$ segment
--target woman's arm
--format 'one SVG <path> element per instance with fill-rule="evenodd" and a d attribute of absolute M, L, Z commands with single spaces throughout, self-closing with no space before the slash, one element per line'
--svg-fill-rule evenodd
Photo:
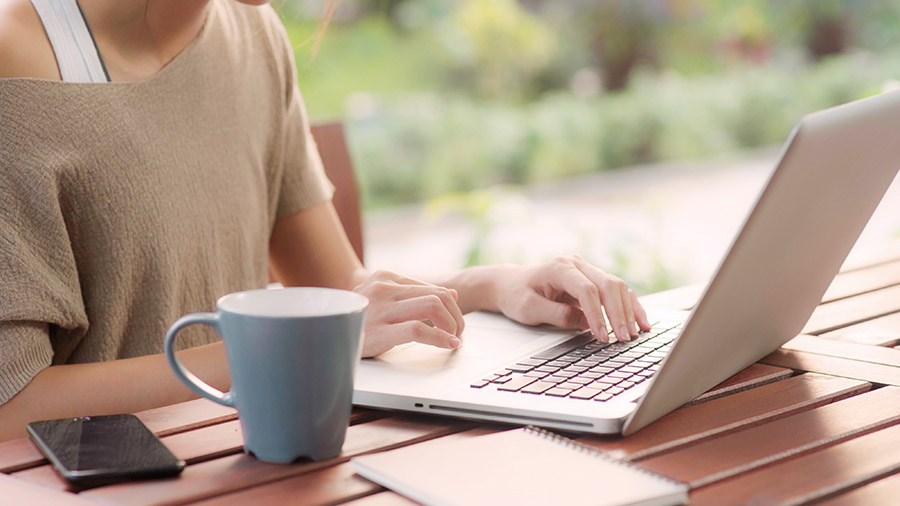
<path fill-rule="evenodd" d="M 528 267 L 512 265 L 485 266 L 464 269 L 433 284 L 387 272 L 368 273 L 355 255 L 331 203 L 327 202 L 277 221 L 270 241 L 270 266 L 277 279 L 287 286 L 322 286 L 355 290 L 369 297 L 370 305 L 367 315 L 363 356 L 375 356 L 402 342 L 417 341 L 447 348 L 457 348 L 464 324 L 461 313 L 475 310 L 488 310 L 502 313 L 517 321 L 528 324 L 548 323 L 565 328 L 590 328 L 599 339 L 607 340 L 606 316 L 618 339 L 627 340 L 637 335 L 638 329 L 649 330 L 649 322 L 635 295 L 623 281 L 596 268 L 577 256 L 560 257 L 544 264 Z"/>
<path fill-rule="evenodd" d="M 163 354 L 148 356 L 94 363 L 51 366 L 38 373 L 26 387 L 0 408 L 0 441 L 24 436 L 26 424 L 31 421 L 89 415 L 131 413 L 189 400 L 198 397 L 174 376 Z M 230 388 L 223 343 L 219 342 L 182 351 L 177 354 L 186 367 L 213 386 L 224 391 Z"/>

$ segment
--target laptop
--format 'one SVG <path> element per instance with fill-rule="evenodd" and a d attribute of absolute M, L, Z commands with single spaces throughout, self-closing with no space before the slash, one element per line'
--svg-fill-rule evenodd
<path fill-rule="evenodd" d="M 897 173 L 900 162 L 900 92 L 891 92 L 804 116 L 789 135 L 770 177 L 697 305 L 690 313 L 649 314 L 658 320 L 653 330 L 630 342 L 603 344 L 588 334 L 520 325 L 495 314 L 479 312 L 467 315 L 462 347 L 447 351 L 417 343 L 403 344 L 375 358 L 362 360 L 357 371 L 353 399 L 355 405 L 453 416 L 470 419 L 528 424 L 577 432 L 630 435 L 775 350 L 801 331 Z"/>

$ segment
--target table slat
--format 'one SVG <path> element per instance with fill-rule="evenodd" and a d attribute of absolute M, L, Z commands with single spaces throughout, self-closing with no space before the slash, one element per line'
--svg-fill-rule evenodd
<path fill-rule="evenodd" d="M 205 399 L 197 399 L 187 402 L 153 409 L 137 413 L 136 416 L 143 421 L 148 428 L 159 436 L 163 436 L 236 419 L 237 415 L 235 409 L 226 407 Z M 8 473 L 37 466 L 47 464 L 46 460 L 27 437 L 0 443 L 0 472 Z"/>
<path fill-rule="evenodd" d="M 363 498 L 351 502 L 352 506 L 418 506 L 421 504 L 391 491 L 387 490 L 382 492 L 367 496 Z"/>
<path fill-rule="evenodd" d="M 236 419 L 238 414 L 235 409 L 202 398 L 179 404 L 157 408 L 136 413 L 137 417 L 143 421 L 146 426 L 160 437 Z"/>
<path fill-rule="evenodd" d="M 284 465 L 263 463 L 242 453 L 188 466 L 179 478 L 113 485 L 85 491 L 83 495 L 129 505 L 162 504 L 178 504 L 203 499 L 326 468 L 345 462 L 355 455 L 390 449 L 432 439 L 471 428 L 474 424 L 462 420 L 413 416 L 406 415 L 382 419 L 350 427 L 342 454 L 336 458 L 324 461 Z"/>
<path fill-rule="evenodd" d="M 895 504 L 900 496 L 900 474 L 896 474 L 888 477 L 852 490 L 817 504 L 821 506 L 865 506 Z"/>
<path fill-rule="evenodd" d="M 838 329 L 834 331 L 820 334 L 820 337 L 842 341 L 853 342 L 862 344 L 893 347 L 900 343 L 900 312 L 888 315 Z"/>
<path fill-rule="evenodd" d="M 759 361 L 762 363 L 804 371 L 849 378 L 881 384 L 900 386 L 900 368 L 850 359 L 797 351 L 779 349 Z"/>
<path fill-rule="evenodd" d="M 770 466 L 692 491 L 691 504 L 701 505 L 708 504 L 799 504 L 811 502 L 818 498 L 828 497 L 900 471 L 900 453 L 892 451 L 900 446 L 900 426 L 895 425 L 806 455 Z"/>
<path fill-rule="evenodd" d="M 884 347 L 837 341 L 815 336 L 801 335 L 784 344 L 782 349 L 856 360 L 864 362 L 900 367 L 900 350 Z"/>
<path fill-rule="evenodd" d="M 761 364 L 752 364 L 752 365 L 733 376 L 686 404 L 685 407 L 705 402 L 753 388 L 784 379 L 789 378 L 793 372 L 789 369 Z"/>
<path fill-rule="evenodd" d="M 335 504 L 367 496 L 384 490 L 382 487 L 356 474 L 349 461 L 334 466 L 243 490 L 230 494 L 218 496 L 195 503 L 198 506 L 244 506 L 252 504 L 267 504 L 289 506 Z"/>
<path fill-rule="evenodd" d="M 11 505 L 45 505 L 74 506 L 97 506 L 97 502 L 72 493 L 64 493 L 35 484 L 0 473 L 0 503 Z"/>
<path fill-rule="evenodd" d="M 837 275 L 822 298 L 822 302 L 826 303 L 845 298 L 900 284 L 900 261 L 893 261 L 856 270 L 841 273 Z"/>
<path fill-rule="evenodd" d="M 816 308 L 801 333 L 817 335 L 900 311 L 900 285 L 883 289 L 821 305 Z"/>
<path fill-rule="evenodd" d="M 762 425 L 698 444 L 685 449 L 640 461 L 641 466 L 680 481 L 690 483 L 692 488 L 703 486 L 771 463 L 814 451 L 900 422 L 900 387 L 885 387 Z"/>
<path fill-rule="evenodd" d="M 695 444 L 707 438 L 716 437 L 788 416 L 866 391 L 870 386 L 867 382 L 810 374 L 804 374 L 694 406 L 678 409 L 627 438 L 616 437 L 586 436 L 577 440 L 594 447 L 609 451 L 628 459 L 638 459 L 668 452 Z"/>

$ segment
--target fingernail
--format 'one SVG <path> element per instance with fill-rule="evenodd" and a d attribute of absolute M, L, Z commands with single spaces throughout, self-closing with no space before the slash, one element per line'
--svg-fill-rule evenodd
<path fill-rule="evenodd" d="M 461 340 L 455 337 L 454 337 L 449 340 L 450 346 L 450 347 L 454 349 L 458 348 L 461 344 Z"/>

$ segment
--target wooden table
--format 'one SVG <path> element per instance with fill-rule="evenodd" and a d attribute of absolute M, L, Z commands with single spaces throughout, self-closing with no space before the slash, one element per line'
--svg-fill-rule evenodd
<path fill-rule="evenodd" d="M 900 296 L 900 249 L 870 264 L 843 271 L 835 280 L 801 336 L 684 407 L 628 438 L 572 435 L 582 442 L 691 485 L 691 504 L 803 504 L 822 500 L 826 504 L 900 504 L 900 348 Z M 242 433 L 234 411 L 201 399 L 137 414 L 188 465 L 180 478 L 109 486 L 73 494 L 26 438 L 0 444 L 0 504 L 180 504 L 190 502 L 211 505 L 352 503 L 359 506 L 410 504 L 408 500 L 354 474 L 348 460 L 355 455 L 383 451 L 438 438 L 469 438 L 508 428 L 500 425 L 355 408 L 342 455 L 329 461 L 278 465 L 263 464 L 241 453 Z M 645 304 L 688 309 L 700 295 L 698 287 L 688 287 L 645 297 Z"/>

